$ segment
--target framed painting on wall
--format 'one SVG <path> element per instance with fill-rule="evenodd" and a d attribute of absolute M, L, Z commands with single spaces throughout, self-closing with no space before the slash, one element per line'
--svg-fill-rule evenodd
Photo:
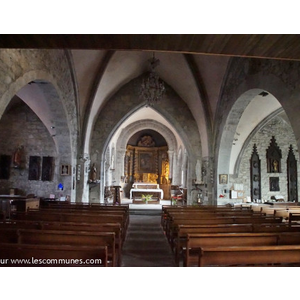
<path fill-rule="evenodd" d="M 41 180 L 44 181 L 51 181 L 53 176 L 53 175 L 54 157 L 43 157 L 42 160 L 42 175 Z"/>
<path fill-rule="evenodd" d="M 28 180 L 39 180 L 40 178 L 40 173 L 41 157 L 39 156 L 30 156 L 29 159 L 29 165 Z"/>
<path fill-rule="evenodd" d="M 226 174 L 220 174 L 219 177 L 219 184 L 227 184 L 228 182 L 228 175 Z"/>
<path fill-rule="evenodd" d="M 139 161 L 138 159 L 139 165 L 139 173 L 155 173 L 155 167 L 154 156 L 152 152 L 139 152 Z"/>
<path fill-rule="evenodd" d="M 69 175 L 70 175 L 70 167 L 71 169 L 70 165 L 63 164 L 62 166 L 61 164 L 61 174 L 62 176 Z"/>
<path fill-rule="evenodd" d="M 270 191 L 280 191 L 279 182 L 279 177 L 271 177 L 269 178 L 270 182 Z"/>

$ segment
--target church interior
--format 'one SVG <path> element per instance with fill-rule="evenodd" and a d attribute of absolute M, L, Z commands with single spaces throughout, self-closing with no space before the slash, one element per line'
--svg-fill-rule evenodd
<path fill-rule="evenodd" d="M 1 75 L 2 79 L 0 137 L 7 142 L 1 144 L 0 192 L 4 195 L 11 191 L 21 195 L 33 195 L 40 198 L 89 203 L 124 202 L 131 200 L 130 191 L 134 183 L 155 182 L 163 192 L 162 200 L 169 200 L 177 193 L 184 194 L 184 202 L 189 205 L 197 203 L 216 205 L 240 202 L 265 202 L 279 199 L 285 202 L 298 202 L 298 177 L 297 162 L 299 158 L 298 93 L 298 35 L 113 35 L 79 36 L 8 35 L 1 38 Z M 142 88 L 151 73 L 157 75 L 157 81 L 162 84 L 159 99 L 151 104 Z M 254 159 L 260 164 L 255 168 Z M 116 197 L 114 187 L 118 187 Z"/>
<path fill-rule="evenodd" d="M 106 227 L 105 232 L 114 231 L 113 252 L 109 241 L 97 253 L 97 257 L 108 266 L 144 266 L 140 255 L 155 242 L 149 239 L 152 228 L 161 232 L 162 240 L 156 242 L 156 257 L 147 258 L 150 267 L 157 258 L 161 260 L 161 266 L 193 266 L 284 265 L 300 266 L 300 208 L 298 204 L 299 189 L 300 109 L 300 36 L 279 34 L 174 34 L 24 35 L 0 35 L 0 179 L 1 255 L 17 256 L 22 247 L 22 253 L 36 253 L 36 257 L 50 254 L 49 241 L 72 239 L 76 226 L 85 232 L 98 231 L 88 235 L 95 237 L 106 223 L 117 223 L 123 228 L 119 230 Z M 205 248 L 193 235 L 223 234 L 221 244 L 214 248 Z M 241 252 L 229 255 L 229 245 L 221 254 L 221 245 L 226 246 L 228 235 L 239 234 L 233 245 L 239 247 Z M 50 236 L 50 231 L 65 230 L 65 237 Z M 40 248 L 37 240 L 45 242 L 49 233 L 48 249 Z M 75 248 L 70 257 L 78 260 L 79 249 Z M 181 225 L 190 228 L 180 236 Z M 12 246 L 13 232 L 19 248 Z M 89 238 L 76 234 L 77 241 Z M 43 238 L 36 231 L 45 230 Z M 268 256 L 261 254 L 268 246 Z"/>

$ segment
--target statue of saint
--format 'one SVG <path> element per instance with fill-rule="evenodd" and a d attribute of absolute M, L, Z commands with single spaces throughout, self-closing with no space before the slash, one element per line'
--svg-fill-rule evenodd
<path fill-rule="evenodd" d="M 93 163 L 93 165 L 91 169 L 90 175 L 90 179 L 93 183 L 94 182 L 97 180 L 97 169 L 95 165 L 95 163 Z"/>
<path fill-rule="evenodd" d="M 14 168 L 20 168 L 21 166 L 22 160 L 22 156 L 23 146 L 21 146 L 17 148 L 13 156 L 13 162 Z"/>
<path fill-rule="evenodd" d="M 279 161 L 275 160 L 273 162 L 273 170 L 274 172 L 278 172 L 278 162 Z"/>

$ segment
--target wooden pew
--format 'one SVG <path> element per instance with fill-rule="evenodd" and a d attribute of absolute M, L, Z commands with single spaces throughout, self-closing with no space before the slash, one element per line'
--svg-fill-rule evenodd
<path fill-rule="evenodd" d="M 73 266 L 78 267 L 82 266 L 87 267 L 87 266 L 108 267 L 108 253 L 107 246 L 81 246 L 59 245 L 41 245 L 5 243 L 0 243 L 0 250 L 1 266 L 14 267 L 18 266 L 21 267 L 50 267 L 59 266 L 61 267 L 66 266 L 68 267 Z"/>
<path fill-rule="evenodd" d="M 183 250 L 184 264 L 185 267 L 196 266 L 198 262 L 199 258 L 199 250 L 200 248 L 204 249 L 210 247 L 225 247 L 232 246 L 236 247 L 241 246 L 257 246 L 278 245 L 279 236 L 275 233 L 215 233 L 213 234 L 187 234 L 186 244 Z"/>
<path fill-rule="evenodd" d="M 300 225 L 290 226 L 285 223 L 271 223 L 253 224 L 249 223 L 247 224 L 226 224 L 204 225 L 179 225 L 176 232 L 174 234 L 174 239 L 170 242 L 170 246 L 174 253 L 175 259 L 176 264 L 179 265 L 180 260 L 182 257 L 182 253 L 181 249 L 186 247 L 187 234 L 198 234 L 229 233 L 287 233 L 291 232 L 300 233 Z M 298 242 L 300 245 L 300 238 Z M 285 240 L 284 243 L 288 243 Z M 291 243 L 291 240 L 288 242 Z"/>
<path fill-rule="evenodd" d="M 187 236 L 186 245 L 184 249 L 184 258 L 185 256 L 184 265 L 186 266 L 197 265 L 199 249 L 201 248 L 214 247 L 226 247 L 230 246 L 234 247 L 245 246 L 254 246 L 287 245 L 300 245 L 300 232 L 269 233 L 225 233 L 203 234 L 188 234 Z"/>
<path fill-rule="evenodd" d="M 177 228 L 180 225 L 211 225 L 216 224 L 214 225 L 221 224 L 251 224 L 274 223 L 279 223 L 283 222 L 281 217 L 276 218 L 272 217 L 251 218 L 245 217 L 238 217 L 234 216 L 232 217 L 223 217 L 196 219 L 191 219 L 193 220 L 188 219 L 172 220 L 169 225 L 166 229 L 166 235 L 168 239 L 170 242 L 174 239 Z"/>
<path fill-rule="evenodd" d="M 44 221 L 46 222 L 39 222 L 40 226 L 40 229 L 49 230 L 63 230 L 80 231 L 103 232 L 114 232 L 116 237 L 116 242 L 120 249 L 122 248 L 124 240 L 124 236 L 122 228 L 120 223 L 88 223 L 66 222 L 50 222 Z"/>
<path fill-rule="evenodd" d="M 187 238 L 188 234 L 202 234 L 207 233 L 205 234 L 220 233 L 240 233 L 253 232 L 253 224 L 215 224 L 213 225 L 182 225 L 178 226 L 177 232 L 175 234 L 174 239 L 170 243 L 171 248 L 174 252 L 175 260 L 176 265 L 179 266 L 180 261 L 182 258 L 182 253 L 183 255 L 182 249 L 186 248 Z"/>
<path fill-rule="evenodd" d="M 117 266 L 120 256 L 120 252 L 116 254 L 116 249 L 115 234 L 112 232 L 96 232 L 74 231 L 52 230 L 39 230 L 17 229 L 18 237 L 18 244 L 57 245 L 86 246 L 107 246 L 108 261 L 108 265 L 113 267 Z"/>
<path fill-rule="evenodd" d="M 295 224 L 300 224 L 300 213 L 292 212 L 290 212 L 289 215 L 289 226 L 293 226 Z"/>
<path fill-rule="evenodd" d="M 299 266 L 300 262 L 300 245 L 281 245 L 279 246 L 268 246 L 236 247 L 204 247 L 199 249 L 199 255 L 198 266 L 201 267 L 216 266 L 220 267 L 229 266 L 268 266 L 272 265 L 279 266 L 277 265 L 288 266 Z"/>
<path fill-rule="evenodd" d="M 199 217 L 212 216 L 250 216 L 257 217 L 265 215 L 259 211 L 255 212 L 251 210 L 241 210 L 233 208 L 221 208 L 223 209 L 217 208 L 211 209 L 193 208 L 183 209 L 185 208 L 182 208 L 178 209 L 166 209 L 162 212 L 161 223 L 162 221 L 162 226 L 165 227 L 164 224 L 168 223 L 170 219 L 175 218 L 185 218 L 188 216 L 190 219 L 193 215 L 193 219 L 195 216 L 199 215 Z"/>
<path fill-rule="evenodd" d="M 119 267 L 121 265 L 122 255 L 121 256 L 123 243 L 122 229 L 120 223 L 102 223 L 98 224 L 94 223 L 85 223 L 63 222 L 32 221 L 8 221 L 0 224 L 0 242 L 17 242 L 18 238 L 16 238 L 18 232 L 23 231 L 23 233 L 25 229 L 33 229 L 35 233 L 36 229 L 37 230 L 45 232 L 53 231 L 64 232 L 68 231 L 81 233 L 82 232 L 90 233 L 94 235 L 103 233 L 107 234 L 108 232 L 114 235 L 115 244 L 114 248 L 115 248 L 116 263 Z M 4 230 L 11 230 L 10 234 L 6 234 L 10 236 L 10 240 L 6 239 L 4 235 Z M 40 233 L 36 233 L 37 237 Z"/>
<path fill-rule="evenodd" d="M 94 203 L 75 203 L 61 204 L 54 203 L 46 206 L 43 206 L 39 209 L 77 209 L 82 210 L 80 209 L 95 210 L 109 210 L 120 211 L 129 212 L 129 205 L 113 206 L 115 205 L 105 205 Z"/>
<path fill-rule="evenodd" d="M 29 212 L 24 214 L 19 214 L 19 213 L 15 216 L 15 220 L 26 220 L 37 221 L 60 222 L 66 222 L 89 223 L 120 223 L 125 233 L 128 226 L 127 221 L 122 215 L 102 214 L 101 215 L 95 214 L 68 213 L 58 213 L 36 212 Z"/>
<path fill-rule="evenodd" d="M 129 214 L 121 211 L 117 212 L 105 211 L 84 211 L 78 210 L 74 211 L 46 210 L 38 210 L 34 211 L 30 210 L 25 213 L 19 213 L 15 215 L 14 219 L 19 220 L 36 220 L 38 219 L 46 221 L 74 222 L 99 223 L 99 221 L 104 222 L 102 221 L 108 222 L 110 218 L 112 222 L 121 222 L 121 223 L 125 231 L 128 227 L 129 223 Z"/>
<path fill-rule="evenodd" d="M 237 211 L 239 212 L 233 211 L 202 211 L 204 210 L 199 211 L 195 211 L 191 210 L 192 211 L 178 211 L 170 213 L 167 213 L 163 216 L 161 221 L 163 228 L 167 228 L 169 223 L 173 221 L 171 220 L 178 219 L 176 220 L 183 219 L 205 219 L 219 217 L 235 217 L 233 216 L 242 217 L 249 217 L 258 218 L 265 215 L 259 212 L 256 213 L 251 211 Z"/>
<path fill-rule="evenodd" d="M 247 214 L 245 215 L 261 214 L 261 212 L 259 211 L 255 212 L 251 210 L 243 210 L 235 208 L 230 208 L 226 207 L 222 208 L 218 207 L 209 208 L 199 207 L 190 206 L 184 207 L 174 207 L 176 208 L 168 207 L 164 207 L 163 205 L 161 217 L 161 221 L 162 227 L 165 220 L 166 220 L 171 216 L 178 214 L 192 214 L 196 213 L 209 214 Z"/>
<path fill-rule="evenodd" d="M 108 260 L 109 266 L 115 267 L 119 261 L 121 253 L 120 251 L 116 252 L 116 248 L 115 235 L 113 232 L 95 232 L 73 231 L 51 230 L 25 229 L 16 229 L 12 228 L 8 229 L 4 229 L 0 228 L 0 243 L 30 244 L 43 245 L 60 245 L 83 246 L 107 246 L 108 256 Z"/>

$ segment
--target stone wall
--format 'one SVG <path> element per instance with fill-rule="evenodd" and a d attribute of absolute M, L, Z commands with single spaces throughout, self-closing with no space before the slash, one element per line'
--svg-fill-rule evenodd
<path fill-rule="evenodd" d="M 245 191 L 245 196 L 250 196 L 250 160 L 253 150 L 253 145 L 257 144 L 257 150 L 261 163 L 261 182 L 262 190 L 261 192 L 262 200 L 270 200 L 271 196 L 282 195 L 286 201 L 288 200 L 287 185 L 287 165 L 286 163 L 290 145 L 292 145 L 296 159 L 297 161 L 299 157 L 297 148 L 297 144 L 291 127 L 282 117 L 275 117 L 255 134 L 245 149 L 244 154 L 241 160 L 237 179 L 230 175 L 229 183 L 229 187 L 233 187 L 234 183 L 242 184 Z M 281 169 L 281 173 L 267 173 L 267 167 L 266 152 L 270 144 L 272 136 L 274 136 L 278 146 L 282 150 Z M 279 183 L 280 191 L 276 192 L 270 192 L 269 179 L 271 177 L 279 177 Z M 298 192 L 299 190 L 299 176 L 298 174 Z"/>
<path fill-rule="evenodd" d="M 63 163 L 67 163 L 72 165 L 73 175 L 76 165 L 78 140 L 79 134 L 79 113 L 77 107 L 77 91 L 72 68 L 72 62 L 69 52 L 64 50 L 47 50 L 19 49 L 0 49 L 0 118 L 13 97 L 25 86 L 32 81 L 37 82 L 41 81 L 48 84 L 40 84 L 41 93 L 42 91 L 53 116 L 48 117 L 55 122 L 56 134 L 55 140 L 58 153 L 58 159 Z M 66 182 L 66 193 L 71 194 L 71 200 L 75 201 L 76 196 L 75 177 L 66 176 L 62 179 Z M 47 153 L 42 154 L 47 156 Z"/>
<path fill-rule="evenodd" d="M 4 114 L 0 121 L 0 154 L 13 155 L 16 149 L 22 145 L 24 148 L 24 166 L 20 169 L 15 169 L 11 163 L 10 176 L 8 180 L 0 180 L 0 193 L 7 194 L 10 188 L 17 188 L 19 194 L 23 194 L 26 195 L 32 193 L 40 197 L 49 197 L 50 194 L 55 194 L 59 197 L 59 192 L 57 189 L 59 171 L 56 163 L 53 180 L 49 181 L 33 180 L 28 180 L 29 156 L 40 156 L 42 160 L 42 156 L 52 156 L 57 161 L 57 154 L 53 140 L 48 131 L 40 120 L 28 106 L 20 100 L 19 102 Z"/>
<path fill-rule="evenodd" d="M 104 190 L 104 169 L 105 163 L 104 159 L 105 151 L 113 134 L 121 123 L 125 121 L 127 117 L 146 104 L 141 102 L 139 96 L 139 90 L 143 77 L 143 75 L 126 84 L 109 99 L 109 104 L 104 105 L 95 123 L 92 134 L 90 155 L 97 164 L 98 169 L 101 170 L 101 182 L 100 189 L 94 189 L 90 194 L 90 199 L 99 199 L 103 198 Z M 187 187 L 189 191 L 192 189 L 192 180 L 196 178 L 196 166 L 197 160 L 201 161 L 201 142 L 197 125 L 187 105 L 175 92 L 172 88 L 166 85 L 166 95 L 161 103 L 153 108 L 160 114 L 171 124 L 177 132 L 186 148 L 188 155 L 189 164 L 187 180 Z M 190 194 L 188 194 L 188 202 L 190 199 Z M 82 190 L 87 191 L 87 186 Z"/>

